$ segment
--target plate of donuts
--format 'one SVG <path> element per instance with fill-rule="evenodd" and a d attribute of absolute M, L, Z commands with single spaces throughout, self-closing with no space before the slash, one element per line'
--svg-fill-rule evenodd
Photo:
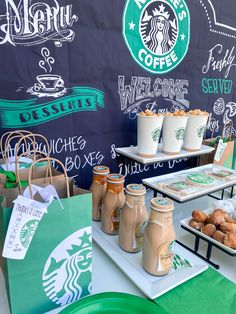
<path fill-rule="evenodd" d="M 196 234 L 200 235 L 215 244 L 222 248 L 226 251 L 232 254 L 236 254 L 236 198 L 225 200 L 215 202 L 212 208 L 206 210 L 196 209 L 192 212 L 192 216 L 181 220 L 181 225 L 190 230 Z"/>

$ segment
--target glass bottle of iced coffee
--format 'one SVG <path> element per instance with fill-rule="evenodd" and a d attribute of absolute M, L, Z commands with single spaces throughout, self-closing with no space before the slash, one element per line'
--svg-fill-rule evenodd
<path fill-rule="evenodd" d="M 105 233 L 112 235 L 118 234 L 119 230 L 120 212 L 123 207 L 125 202 L 124 185 L 124 176 L 119 174 L 111 174 L 107 176 L 107 187 L 105 195 L 103 201 L 102 211 L 101 215 L 102 229 Z"/>
<path fill-rule="evenodd" d="M 173 225 L 172 214 L 174 207 L 173 203 L 169 198 L 156 197 L 151 200 L 151 210 L 149 220 L 146 227 L 144 232 L 143 255 L 143 266 L 146 271 L 151 274 L 157 276 L 162 276 L 167 274 L 171 269 L 174 256 L 173 250 L 174 244 L 175 238 L 176 240 L 175 230 Z"/>
<path fill-rule="evenodd" d="M 89 190 L 92 192 L 92 219 L 95 221 L 101 221 L 101 216 L 102 200 L 105 194 L 107 185 L 106 179 L 110 171 L 108 167 L 98 165 L 100 166 L 95 166 L 93 169 L 93 178 L 92 183 Z"/>
<path fill-rule="evenodd" d="M 126 199 L 125 204 L 121 212 L 120 218 L 119 235 L 119 244 L 122 249 L 126 251 L 131 253 L 141 251 L 143 244 L 143 239 L 144 227 L 147 220 L 147 213 L 145 205 L 145 199 L 146 189 L 143 185 L 137 184 L 129 184 L 126 188 Z"/>

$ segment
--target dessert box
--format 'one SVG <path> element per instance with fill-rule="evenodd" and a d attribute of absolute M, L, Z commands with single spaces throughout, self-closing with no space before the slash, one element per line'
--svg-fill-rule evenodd
<path fill-rule="evenodd" d="M 99 246 L 117 265 L 144 294 L 151 299 L 154 299 L 162 295 L 172 289 L 196 276 L 206 270 L 208 266 L 205 262 L 178 244 L 176 243 L 174 248 L 175 256 L 172 269 L 166 276 L 158 277 L 149 274 L 142 268 L 142 252 L 134 253 L 127 253 L 120 248 L 118 244 L 118 236 L 111 236 L 106 234 L 101 230 L 101 226 L 99 222 L 93 222 L 92 233 L 93 231 L 93 239 Z"/>
<path fill-rule="evenodd" d="M 218 169 L 218 167 L 214 168 L 213 167 L 212 171 L 206 171 L 207 174 L 211 176 L 220 180 L 224 180 L 229 181 L 236 180 L 236 175 L 235 171 L 234 171 L 230 169 Z"/>

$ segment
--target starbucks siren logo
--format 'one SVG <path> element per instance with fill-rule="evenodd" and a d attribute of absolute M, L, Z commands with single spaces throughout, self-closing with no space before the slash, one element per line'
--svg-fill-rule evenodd
<path fill-rule="evenodd" d="M 160 137 L 161 130 L 162 129 L 158 128 L 153 131 L 152 132 L 152 138 L 154 142 L 158 142 Z"/>
<path fill-rule="evenodd" d="M 176 135 L 176 139 L 179 140 L 184 140 L 185 129 L 181 127 L 179 128 L 175 131 Z"/>
<path fill-rule="evenodd" d="M 20 240 L 23 247 L 28 248 L 29 245 L 38 227 L 39 221 L 40 220 L 30 220 L 23 226 L 20 232 Z"/>
<path fill-rule="evenodd" d="M 144 68 L 150 72 L 159 74 L 169 72 L 174 68 L 182 61 L 186 54 L 188 49 L 190 33 L 190 18 L 188 8 L 183 0 L 174 1 L 168 0 L 127 0 L 123 16 L 123 36 L 133 58 Z"/>
<path fill-rule="evenodd" d="M 198 137 L 202 139 L 204 135 L 206 128 L 205 126 L 202 126 L 197 129 L 197 133 Z"/>
<path fill-rule="evenodd" d="M 91 282 L 92 260 L 92 244 L 91 227 L 87 227 L 75 232 L 59 244 L 49 256 L 44 268 L 42 277 L 44 290 L 49 299 L 56 304 L 61 306 L 72 302 L 90 293 L 91 293 Z"/>

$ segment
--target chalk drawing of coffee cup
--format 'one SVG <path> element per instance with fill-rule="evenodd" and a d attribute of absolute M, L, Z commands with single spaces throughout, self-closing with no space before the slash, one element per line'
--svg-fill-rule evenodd
<path fill-rule="evenodd" d="M 44 74 L 46 75 L 41 75 L 37 76 L 37 79 L 41 86 L 43 90 L 48 91 L 54 91 L 58 90 L 58 88 L 64 87 L 64 82 L 61 76 L 52 74 Z"/>

